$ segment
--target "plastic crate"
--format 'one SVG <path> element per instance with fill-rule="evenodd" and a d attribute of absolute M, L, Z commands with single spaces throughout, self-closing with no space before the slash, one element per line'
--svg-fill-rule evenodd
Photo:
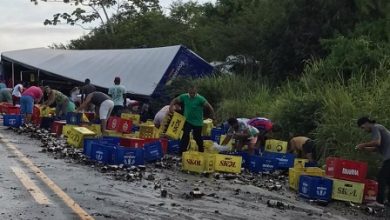
<path fill-rule="evenodd" d="M 66 137 L 69 137 L 70 133 L 71 135 L 72 129 L 72 128 L 77 127 L 77 125 L 64 125 L 62 130 L 62 134 Z"/>
<path fill-rule="evenodd" d="M 125 119 L 121 119 L 120 122 L 119 126 L 117 130 L 119 132 L 129 134 L 127 133 L 131 133 L 132 129 L 132 121 L 130 120 Z"/>
<path fill-rule="evenodd" d="M 216 154 L 215 157 L 215 171 L 229 173 L 241 173 L 242 161 L 242 157 L 240 156 L 228 155 L 220 154 Z"/>
<path fill-rule="evenodd" d="M 54 121 L 54 118 L 50 117 L 41 117 L 40 128 L 45 129 L 51 129 L 52 126 Z"/>
<path fill-rule="evenodd" d="M 118 132 L 115 130 L 106 130 L 105 132 L 108 136 L 117 137 L 122 137 L 122 133 Z"/>
<path fill-rule="evenodd" d="M 94 137 L 95 135 L 95 133 L 86 128 L 82 127 L 73 127 L 67 139 L 67 143 L 76 148 L 83 148 L 84 138 L 89 137 Z"/>
<path fill-rule="evenodd" d="M 97 143 L 93 143 L 91 147 L 91 159 L 99 162 L 105 164 L 115 164 L 115 160 L 117 148 L 118 147 L 104 144 Z"/>
<path fill-rule="evenodd" d="M 263 154 L 263 158 L 264 157 L 272 159 L 276 159 L 278 161 L 277 164 L 277 169 L 286 169 L 290 168 L 294 166 L 295 155 L 287 153 L 289 154 L 276 153 L 266 152 Z"/>
<path fill-rule="evenodd" d="M 334 157 L 330 157 L 326 159 L 326 175 L 333 178 L 354 181 L 361 181 L 365 180 L 367 174 L 368 168 L 367 163 L 358 161 L 347 160 L 339 158 Z"/>
<path fill-rule="evenodd" d="M 299 184 L 299 180 L 301 175 L 314 176 L 318 176 L 322 177 L 325 175 L 325 171 L 319 168 L 315 167 L 309 167 L 305 168 L 290 168 L 289 171 L 289 185 L 291 189 L 298 190 Z"/>
<path fill-rule="evenodd" d="M 168 140 L 168 153 L 171 154 L 176 154 L 180 153 L 180 141 L 178 140 Z"/>
<path fill-rule="evenodd" d="M 125 166 L 133 166 L 144 165 L 145 161 L 144 160 L 144 149 L 140 148 L 139 148 L 117 147 L 116 154 L 115 164 L 122 164 Z"/>
<path fill-rule="evenodd" d="M 68 112 L 66 116 L 66 123 L 69 125 L 80 125 L 82 121 L 82 113 L 72 112 Z"/>
<path fill-rule="evenodd" d="M 181 137 L 181 133 L 182 131 L 186 120 L 184 116 L 176 112 L 174 112 L 172 117 L 170 121 L 166 133 L 165 131 L 165 135 L 172 139 L 178 139 Z"/>
<path fill-rule="evenodd" d="M 102 135 L 101 126 L 100 124 L 86 124 L 81 126 L 84 127 L 94 132 L 97 136 L 101 136 Z"/>
<path fill-rule="evenodd" d="M 107 128 L 108 130 L 117 131 L 119 130 L 119 127 L 121 122 L 121 118 L 119 117 L 109 117 L 108 120 L 107 124 Z"/>
<path fill-rule="evenodd" d="M 248 159 L 246 163 L 247 169 L 251 172 L 255 173 L 268 172 L 272 172 L 276 170 L 278 162 L 276 159 L 274 159 L 262 157 L 255 155 L 250 155 L 252 156 L 248 156 Z"/>
<path fill-rule="evenodd" d="M 300 196 L 310 199 L 321 200 L 326 201 L 330 201 L 332 196 L 333 182 L 331 179 L 320 177 L 301 175 L 299 181 L 299 192 Z"/>
<path fill-rule="evenodd" d="M 12 107 L 13 105 L 11 103 L 3 102 L 1 103 L 0 104 L 0 110 L 2 114 L 7 114 L 7 111 L 8 107 Z"/>
<path fill-rule="evenodd" d="M 119 146 L 119 138 L 113 137 L 103 136 L 105 137 L 95 138 L 89 138 L 91 137 L 84 138 L 83 149 L 83 154 L 90 158 L 91 156 L 92 144 L 96 143 L 97 144 L 103 144 L 109 146 Z"/>
<path fill-rule="evenodd" d="M 158 138 L 160 136 L 159 131 L 154 125 L 155 124 L 143 123 L 145 124 L 141 124 L 140 127 L 139 131 L 140 133 L 140 138 Z"/>
<path fill-rule="evenodd" d="M 4 126 L 15 127 L 20 127 L 23 123 L 23 116 L 21 115 L 4 115 L 3 118 L 3 124 Z"/>
<path fill-rule="evenodd" d="M 197 173 L 201 173 L 205 172 L 209 173 L 214 172 L 215 166 L 215 155 L 211 154 L 204 153 L 192 151 L 186 151 L 188 152 L 183 152 L 182 157 L 182 168 L 183 170 Z"/>
<path fill-rule="evenodd" d="M 211 132 L 214 126 L 213 124 L 213 120 L 211 119 L 207 119 L 203 121 L 202 134 L 202 136 L 211 136 Z"/>
<path fill-rule="evenodd" d="M 6 114 L 11 115 L 19 115 L 20 113 L 20 107 L 8 106 L 6 112 Z"/>
<path fill-rule="evenodd" d="M 161 144 L 163 153 L 164 155 L 168 153 L 168 139 L 164 138 L 160 138 L 159 140 Z"/>
<path fill-rule="evenodd" d="M 233 147 L 234 145 L 234 140 L 232 137 L 229 142 L 228 142 L 226 146 Z M 220 140 L 219 144 L 223 144 L 222 143 L 225 139 L 227 136 L 228 135 L 222 135 L 220 136 Z"/>
<path fill-rule="evenodd" d="M 131 120 L 134 125 L 139 125 L 140 123 L 140 118 L 141 118 L 139 114 L 123 113 L 121 115 L 122 120 L 123 119 L 127 119 Z"/>
<path fill-rule="evenodd" d="M 361 204 L 363 200 L 364 190 L 365 184 L 363 183 L 354 182 L 345 180 L 335 179 L 333 177 L 333 189 L 332 198 L 336 200 L 351 202 L 357 203 Z"/>
<path fill-rule="evenodd" d="M 222 129 L 220 128 L 213 128 L 211 131 L 211 140 L 217 143 L 220 143 L 221 137 L 221 136 L 223 133 Z"/>
<path fill-rule="evenodd" d="M 63 126 L 67 125 L 66 124 L 66 121 L 54 121 L 52 124 L 51 129 L 51 133 L 55 133 L 57 136 L 61 135 L 63 130 Z"/>
<path fill-rule="evenodd" d="M 294 161 L 294 168 L 304 168 L 306 163 L 310 160 L 306 159 L 296 158 Z"/>
<path fill-rule="evenodd" d="M 265 151 L 279 153 L 286 153 L 287 151 L 287 142 L 278 140 L 270 139 L 271 140 L 266 140 L 265 147 Z"/>
<path fill-rule="evenodd" d="M 160 160 L 162 159 L 163 155 L 162 147 L 160 142 L 158 141 L 156 142 L 144 144 L 144 158 L 145 162 L 150 162 Z"/>
<path fill-rule="evenodd" d="M 364 202 L 375 202 L 378 194 L 378 183 L 376 181 L 367 179 L 362 182 L 365 184 L 364 191 L 364 199 L 363 197 Z"/>
<path fill-rule="evenodd" d="M 120 146 L 127 147 L 139 148 L 143 148 L 144 144 L 145 144 L 145 140 L 144 139 L 136 138 L 121 138 L 120 141 Z"/>

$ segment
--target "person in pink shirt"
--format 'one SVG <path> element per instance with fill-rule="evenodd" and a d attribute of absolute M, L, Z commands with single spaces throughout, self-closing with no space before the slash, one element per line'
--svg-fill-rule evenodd
<path fill-rule="evenodd" d="M 43 92 L 41 88 L 40 87 L 32 86 L 31 86 L 23 92 L 21 97 L 20 100 L 20 105 L 21 114 L 24 115 L 25 123 L 27 124 L 31 122 L 32 113 L 33 113 L 34 102 L 37 103 L 39 103 L 43 96 Z"/>

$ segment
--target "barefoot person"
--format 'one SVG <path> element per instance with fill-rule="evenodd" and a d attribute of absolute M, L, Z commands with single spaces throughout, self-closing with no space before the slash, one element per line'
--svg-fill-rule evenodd
<path fill-rule="evenodd" d="M 362 130 L 371 134 L 371 141 L 364 143 L 358 144 L 355 149 L 362 150 L 373 152 L 378 152 L 382 157 L 383 162 L 380 170 L 377 177 L 378 185 L 378 192 L 377 201 L 371 205 L 380 207 L 384 207 L 386 189 L 388 190 L 387 195 L 387 199 L 390 203 L 390 132 L 382 125 L 376 123 L 375 120 L 372 120 L 367 117 L 361 117 L 357 122 L 357 124 Z"/>
<path fill-rule="evenodd" d="M 114 103 L 109 96 L 101 92 L 91 92 L 81 104 L 77 111 L 82 111 L 87 109 L 91 104 L 95 106 L 95 112 L 97 116 L 98 114 L 100 121 L 101 119 L 101 130 L 103 134 L 105 133 L 107 124 L 107 120 L 109 117 L 114 107 Z"/>

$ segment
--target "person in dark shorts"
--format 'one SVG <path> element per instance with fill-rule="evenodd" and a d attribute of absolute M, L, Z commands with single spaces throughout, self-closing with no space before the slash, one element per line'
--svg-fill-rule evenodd
<path fill-rule="evenodd" d="M 111 98 L 107 95 L 101 92 L 93 92 L 88 95 L 84 101 L 77 110 L 78 111 L 86 110 L 90 105 L 94 105 L 95 107 L 95 112 L 97 116 L 98 114 L 100 121 L 101 119 L 101 129 L 104 135 L 106 131 L 107 121 L 114 107 L 114 103 Z"/>
<path fill-rule="evenodd" d="M 390 131 L 381 124 L 377 124 L 375 120 L 372 120 L 367 117 L 361 117 L 357 122 L 358 127 L 365 131 L 371 134 L 371 141 L 364 143 L 358 144 L 356 147 L 357 150 L 362 150 L 370 152 L 378 152 L 382 157 L 382 166 L 379 171 L 377 178 L 378 186 L 378 190 L 377 201 L 368 205 L 373 206 L 384 207 L 386 194 L 386 190 L 388 190 L 387 195 L 387 205 L 390 201 Z M 388 204 L 386 208 L 389 208 Z"/>
<path fill-rule="evenodd" d="M 292 153 L 296 154 L 298 158 L 307 159 L 312 163 L 316 163 L 318 159 L 318 157 L 316 149 L 315 141 L 307 137 L 301 136 L 296 136 L 298 137 L 293 137 L 289 142 L 289 146 L 288 148 L 290 153 Z"/>

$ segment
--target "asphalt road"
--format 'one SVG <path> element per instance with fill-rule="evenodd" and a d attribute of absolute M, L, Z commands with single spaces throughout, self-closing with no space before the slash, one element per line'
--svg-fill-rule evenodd
<path fill-rule="evenodd" d="M 178 170 L 172 170 L 148 168 L 144 176 L 153 175 L 154 179 L 130 182 L 118 181 L 112 176 L 98 172 L 94 167 L 75 163 L 69 160 L 58 159 L 53 155 L 40 152 L 39 142 L 0 127 L 0 219 L 164 219 L 297 219 L 366 219 L 365 216 L 357 218 L 345 218 L 328 210 L 302 202 L 297 202 L 297 198 L 286 189 L 278 192 L 273 192 L 250 185 L 246 185 L 233 180 L 217 180 L 211 177 L 207 178 L 183 173 Z M 296 207 L 291 210 L 283 210 L 267 207 L 267 199 L 274 199 L 286 202 Z M 199 199 L 193 199 L 183 198 L 183 194 L 188 193 L 194 189 L 198 188 L 207 195 Z M 167 198 L 162 198 L 160 189 L 154 189 L 157 183 L 167 190 L 168 194 Z"/>

